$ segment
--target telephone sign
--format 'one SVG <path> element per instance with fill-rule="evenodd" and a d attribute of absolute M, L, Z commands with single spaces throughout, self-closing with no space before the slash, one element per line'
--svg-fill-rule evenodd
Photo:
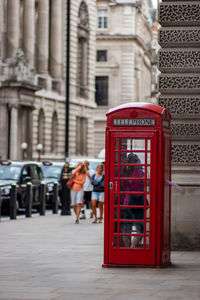
<path fill-rule="evenodd" d="M 155 124 L 155 120 L 153 119 L 114 119 L 113 121 L 113 125 L 120 126 L 129 126 L 127 125 L 132 126 L 154 126 Z"/>

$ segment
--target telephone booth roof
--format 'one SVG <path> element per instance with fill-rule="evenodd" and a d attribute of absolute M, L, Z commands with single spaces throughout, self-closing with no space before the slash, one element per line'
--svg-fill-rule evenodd
<path fill-rule="evenodd" d="M 150 103 L 144 102 L 129 102 L 131 103 L 126 103 L 116 107 L 109 110 L 107 114 L 106 114 L 107 116 L 118 111 L 128 109 L 135 108 L 139 109 L 143 109 L 153 113 L 155 113 L 161 116 L 165 115 L 165 118 L 169 118 L 170 120 L 170 115 L 169 111 L 165 108 L 161 107 L 161 106 Z"/>

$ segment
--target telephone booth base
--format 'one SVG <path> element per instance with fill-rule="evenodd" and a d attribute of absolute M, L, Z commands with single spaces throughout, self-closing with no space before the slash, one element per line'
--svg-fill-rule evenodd
<path fill-rule="evenodd" d="M 137 267 L 144 268 L 162 268 L 167 267 L 173 264 L 170 262 L 167 263 L 162 265 L 129 265 L 113 264 L 102 264 L 102 268 L 139 268 Z"/>

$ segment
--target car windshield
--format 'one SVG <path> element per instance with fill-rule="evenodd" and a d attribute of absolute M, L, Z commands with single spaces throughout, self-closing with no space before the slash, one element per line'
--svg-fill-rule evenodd
<path fill-rule="evenodd" d="M 3 180 L 15 180 L 17 181 L 19 179 L 21 170 L 22 168 L 21 166 L 5 165 L 0 165 L 0 179 Z"/>
<path fill-rule="evenodd" d="M 63 166 L 57 166 L 51 165 L 49 166 L 42 166 L 43 174 L 44 174 L 44 178 L 52 178 L 59 179 L 61 175 L 62 167 Z"/>

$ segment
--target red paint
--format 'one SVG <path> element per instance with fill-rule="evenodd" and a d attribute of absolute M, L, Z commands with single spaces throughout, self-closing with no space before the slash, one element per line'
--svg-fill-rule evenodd
<path fill-rule="evenodd" d="M 144 266 L 161 267 L 170 264 L 170 227 L 171 191 L 170 187 L 164 180 L 171 180 L 171 137 L 170 126 L 164 127 L 170 120 L 170 115 L 169 111 L 162 107 L 153 104 L 143 103 L 130 103 L 113 109 L 107 113 L 106 144 L 105 187 L 105 208 L 104 231 L 104 262 L 103 267 L 124 266 Z M 135 119 L 146 120 L 155 120 L 154 126 L 142 125 L 116 125 L 119 119 L 123 122 L 138 123 Z M 141 182 L 137 186 L 144 186 L 141 191 L 130 191 L 127 186 L 134 186 L 133 181 L 136 183 Z M 135 168 L 139 168 L 142 173 L 141 178 L 135 178 L 130 171 Z M 140 161 L 132 162 L 128 161 L 133 157 L 139 157 Z M 139 241 L 139 245 L 135 245 L 135 241 Z M 123 199 L 128 198 L 129 204 Z M 131 249 L 131 245 L 136 247 Z"/>

